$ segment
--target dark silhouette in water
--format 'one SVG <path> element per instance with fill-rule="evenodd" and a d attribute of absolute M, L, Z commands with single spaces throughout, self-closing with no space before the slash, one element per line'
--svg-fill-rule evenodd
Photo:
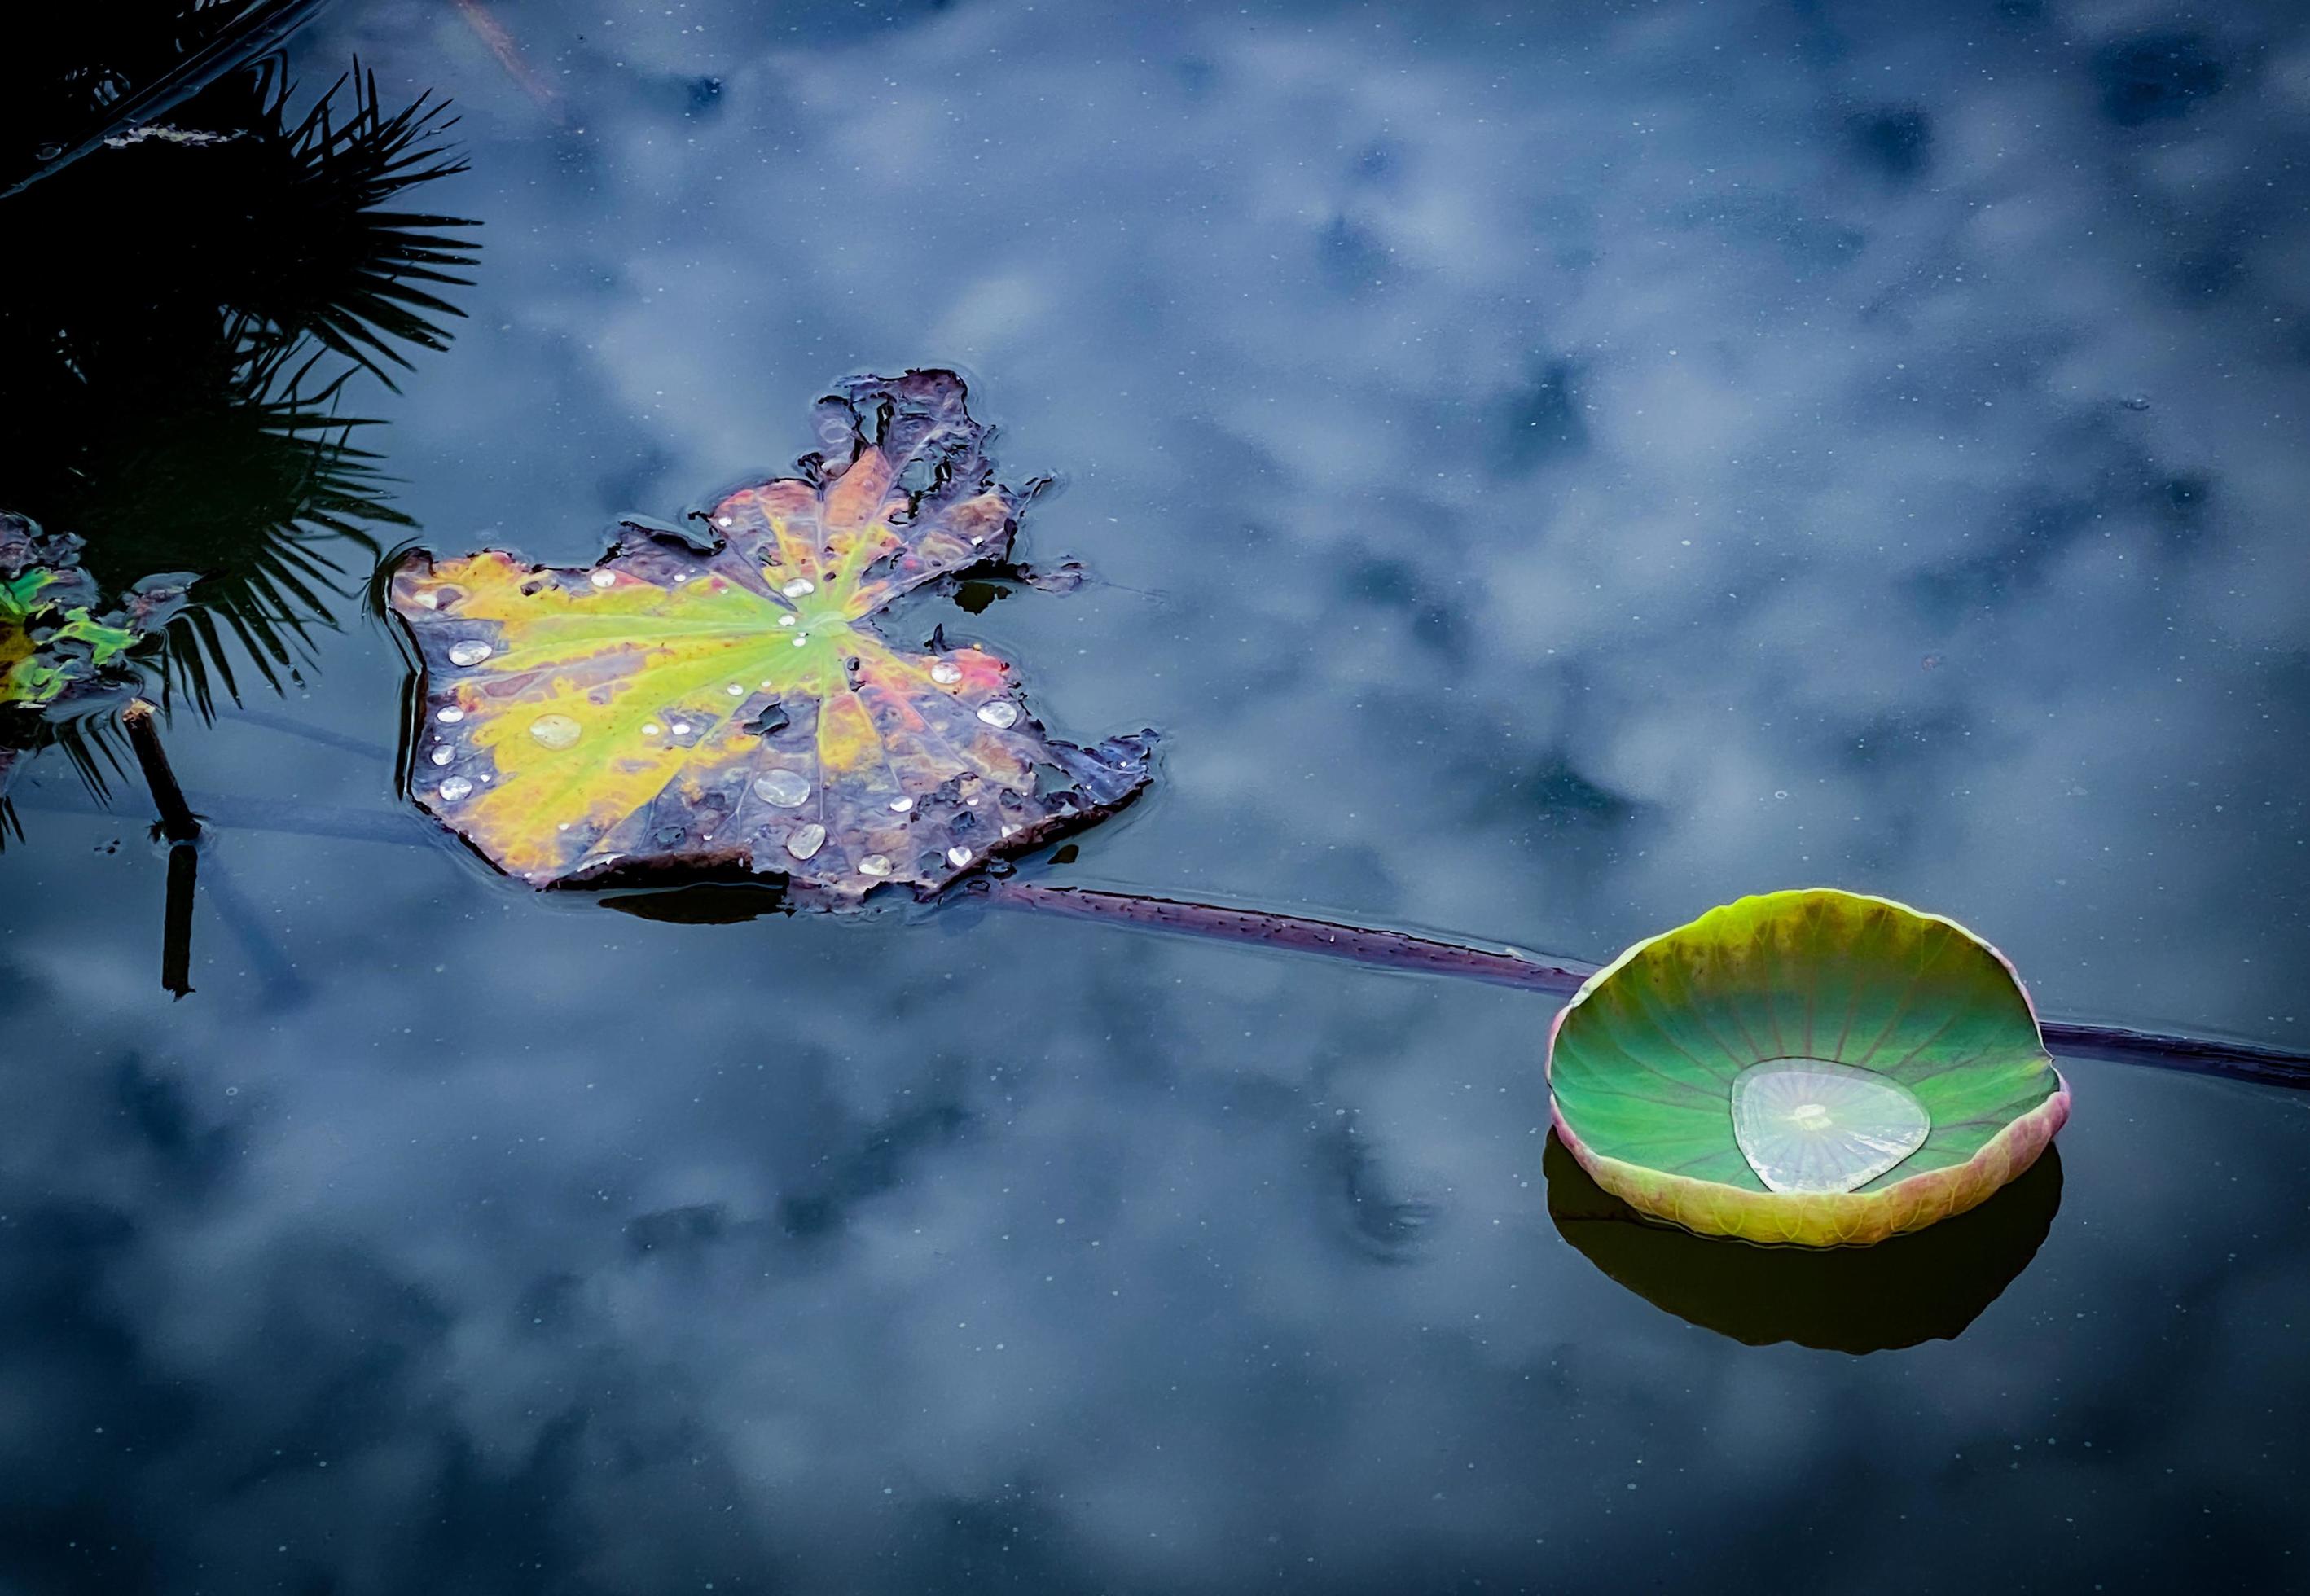
<path fill-rule="evenodd" d="M 1550 1216 L 1564 1238 L 1613 1280 L 1687 1322 L 1753 1346 L 1785 1341 L 1854 1354 L 1885 1350 L 1959 1335 L 2027 1268 L 2048 1233 L 2060 1203 L 2062 1183 L 2058 1150 L 2050 1147 L 2028 1171 L 1976 1208 L 1917 1232 L 1866 1247 L 1837 1249 L 1773 1247 L 1700 1236 L 1648 1220 L 1597 1185 L 1550 1131 L 1542 1159 Z"/>
<path fill-rule="evenodd" d="M 0 69 L 0 224 L 14 242 L 0 266 L 0 509 L 45 525 L 79 547 L 94 587 L 134 594 L 155 571 L 192 575 L 196 605 L 166 623 L 161 672 L 164 703 L 181 689 L 207 716 L 220 690 L 238 702 L 247 671 L 277 691 L 312 660 L 312 632 L 334 626 L 333 602 L 357 585 L 337 551 L 349 545 L 362 566 L 378 552 L 369 527 L 408 524 L 385 502 L 372 455 L 352 442 L 361 421 L 338 410 L 345 383 L 364 373 L 390 384 L 404 345 L 444 349 L 455 308 L 439 295 L 473 258 L 458 219 L 393 208 L 412 188 L 464 169 L 439 143 L 449 121 L 429 96 L 390 114 L 357 70 L 293 118 L 283 63 L 265 54 L 317 8 L 317 0 L 126 0 L 55 13 L 15 37 Z M 139 685 L 126 658 L 103 683 L 37 707 L 0 704 L 0 842 L 17 826 L 4 781 L 26 753 L 56 743 L 98 794 L 123 766 L 117 696 Z M 165 774 L 152 705 L 129 706 L 128 736 L 162 806 L 170 847 L 163 985 L 187 994 L 197 835 Z"/>
<path fill-rule="evenodd" d="M 278 691 L 313 663 L 313 641 L 378 552 L 372 528 L 407 525 L 386 501 L 373 455 L 352 441 L 365 422 L 340 410 L 348 381 L 406 366 L 405 346 L 443 349 L 456 308 L 439 295 L 473 259 L 465 220 L 395 208 L 411 189 L 464 169 L 440 141 L 450 122 L 430 96 L 393 112 L 357 72 L 294 117 L 282 62 L 263 54 L 316 8 L 310 0 L 138 0 L 59 14 L 0 59 L 0 222 L 13 241 L 0 272 L 0 507 L 85 540 L 84 566 L 112 593 L 159 570 L 194 573 L 195 604 L 169 627 L 161 665 L 163 706 L 182 693 L 207 716 L 220 693 L 236 702 L 254 678 Z M 62 742 L 95 786 L 122 760 L 110 718 L 82 714 L 37 723 L 34 742 Z"/>

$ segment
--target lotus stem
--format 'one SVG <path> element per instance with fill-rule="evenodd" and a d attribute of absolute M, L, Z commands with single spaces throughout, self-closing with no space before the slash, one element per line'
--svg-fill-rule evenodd
<path fill-rule="evenodd" d="M 121 713 L 121 718 L 159 812 L 162 835 L 173 844 L 189 844 L 199 839 L 200 823 L 187 803 L 160 740 L 155 723 L 156 709 L 152 703 L 140 698 L 132 701 Z"/>
<path fill-rule="evenodd" d="M 971 883 L 971 895 L 996 907 L 1116 924 L 1132 929 L 1254 945 L 1343 959 L 1365 966 L 1441 976 L 1569 996 L 1597 967 L 1577 959 L 1540 958 L 1503 945 L 1493 949 L 1443 938 L 1263 910 L 1096 889 L 1057 887 L 981 878 Z M 2257 1044 L 2073 1021 L 2044 1020 L 2040 1031 L 2049 1050 L 2062 1054 L 2208 1075 L 2296 1089 L 2310 1089 L 2310 1054 Z M 408 846 L 426 846 L 426 828 L 400 812 L 240 799 L 216 794 L 203 799 L 213 823 L 226 827 Z"/>
<path fill-rule="evenodd" d="M 1550 962 L 1505 946 L 1496 950 L 1411 933 L 1265 911 L 1099 889 L 999 881 L 990 883 L 985 897 L 994 905 L 1070 917 L 1116 922 L 1145 929 L 1316 954 L 1374 967 L 1436 974 L 1569 995 L 1597 967 L 1579 961 Z"/>
<path fill-rule="evenodd" d="M 1370 929 L 1303 916 L 1105 890 L 994 880 L 982 896 L 995 906 L 1115 923 L 1139 929 L 1261 946 L 1350 960 L 1368 966 L 1424 972 L 1568 995 L 1598 967 L 1580 961 L 1543 959 L 1511 948 L 1492 949 L 1402 932 Z M 2296 1051 L 2253 1044 L 2071 1021 L 2046 1020 L 2039 1028 L 2049 1052 L 2227 1078 L 2297 1089 L 2310 1089 L 2310 1057 Z"/>

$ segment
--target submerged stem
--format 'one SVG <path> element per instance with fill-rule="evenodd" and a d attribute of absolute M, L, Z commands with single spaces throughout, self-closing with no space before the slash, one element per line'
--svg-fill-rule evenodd
<path fill-rule="evenodd" d="M 164 909 L 162 966 L 162 987 L 178 1000 L 193 993 L 190 976 L 193 924 L 200 850 L 191 845 L 173 845 L 169 853 Z"/>
<path fill-rule="evenodd" d="M 1543 959 L 1509 948 L 1495 950 L 1406 932 L 1372 929 L 1290 915 L 1104 890 L 992 881 L 983 897 L 996 906 L 1115 923 L 1142 929 L 1345 958 L 1364 965 L 1432 973 L 1568 995 L 1598 967 L 1580 961 Z M 2080 1022 L 2046 1020 L 2039 1027 L 2046 1047 L 2057 1054 L 2173 1069 L 2299 1089 L 2310 1089 L 2310 1057 L 2283 1048 Z"/>

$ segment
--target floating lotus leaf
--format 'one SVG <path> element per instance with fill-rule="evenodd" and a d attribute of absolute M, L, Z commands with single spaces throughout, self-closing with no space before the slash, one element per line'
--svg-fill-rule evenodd
<path fill-rule="evenodd" d="M 90 784 L 100 791 L 104 780 L 91 744 L 102 727 L 86 710 L 101 707 L 100 695 L 143 684 L 132 652 L 181 609 L 190 575 L 157 576 L 135 584 L 115 608 L 98 613 L 98 583 L 81 565 L 82 539 L 67 533 L 49 533 L 26 516 L 0 511 L 0 841 L 14 828 L 4 797 L 28 754 L 50 742 L 62 742 Z"/>
<path fill-rule="evenodd" d="M 1951 922 L 1882 899 L 1818 889 L 1746 898 L 1631 949 L 1589 979 L 1556 1019 L 1547 1064 L 1561 1140 L 1600 1185 L 1643 1213 L 1705 1235 L 1815 1246 L 1871 1244 L 1966 1210 L 2028 1168 L 2068 1116 L 2069 1093 L 2044 1048 L 2033 1011 L 2011 968 L 1993 949 Z"/>
<path fill-rule="evenodd" d="M 82 539 L 68 533 L 48 533 L 27 517 L 0 511 L 0 709 L 43 709 L 90 688 L 119 684 L 128 653 L 180 608 L 189 575 L 149 577 L 131 589 L 118 607 L 100 614 L 92 612 L 100 598 L 96 582 L 81 566 Z"/>
<path fill-rule="evenodd" d="M 45 533 L 38 525 L 16 515 L 0 515 L 0 706 L 37 708 L 56 703 L 77 684 L 91 681 L 136 644 L 139 633 L 91 614 L 100 597 L 95 581 L 80 565 L 81 540 L 67 533 Z"/>
<path fill-rule="evenodd" d="M 541 568 L 494 549 L 448 559 L 412 554 L 394 570 L 388 601 L 420 653 L 423 721 L 414 746 L 412 792 L 417 802 L 500 869 L 541 887 L 746 871 L 785 878 L 795 893 L 844 908 L 884 884 L 933 892 L 986 863 L 1112 812 L 1146 786 L 1151 733 L 1081 747 L 1051 738 L 1025 706 L 1011 664 L 977 646 L 899 646 L 877 629 L 881 611 L 910 590 L 1006 561 L 1026 495 L 997 485 L 961 381 L 947 371 L 916 371 L 898 379 L 860 378 L 820 403 L 815 422 L 826 453 L 803 457 L 800 475 L 731 492 L 690 529 L 636 524 L 590 568 Z"/>

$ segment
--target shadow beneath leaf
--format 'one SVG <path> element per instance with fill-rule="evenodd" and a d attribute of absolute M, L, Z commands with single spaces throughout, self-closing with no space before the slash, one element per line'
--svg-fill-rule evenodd
<path fill-rule="evenodd" d="M 670 889 L 638 891 L 604 895 L 598 900 L 606 907 L 646 920 L 679 924 L 723 924 L 741 923 L 769 915 L 795 913 L 794 906 L 787 901 L 783 877 L 743 881 L 704 882 Z"/>
<path fill-rule="evenodd" d="M 2028 1266 L 2045 1237 L 2059 1207 L 2062 1181 L 2058 1151 L 2050 1148 L 2027 1173 L 1969 1212 L 1871 1247 L 1827 1250 L 1759 1246 L 1740 1241 L 1705 1237 L 1644 1219 L 1628 1205 L 1599 1187 L 1550 1132 L 1542 1160 L 1550 1216 L 1564 1238 L 1611 1279 L 1680 1319 L 1754 1347 L 1788 1340 L 1820 1349 L 1863 1354 L 1958 1337 Z"/>

